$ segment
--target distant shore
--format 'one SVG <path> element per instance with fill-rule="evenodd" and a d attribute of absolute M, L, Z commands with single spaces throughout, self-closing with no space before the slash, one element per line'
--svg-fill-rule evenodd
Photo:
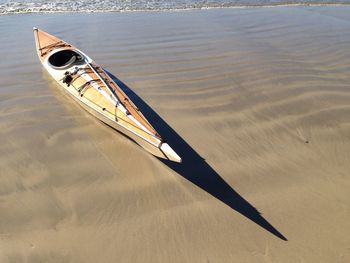
<path fill-rule="evenodd" d="M 331 2 L 317 3 L 317 1 L 313 2 L 309 2 L 283 3 L 283 1 L 280 3 L 277 2 L 273 4 L 263 3 L 253 3 L 253 0 L 252 3 L 244 4 L 237 3 L 234 5 L 227 4 L 221 5 L 198 5 L 182 7 L 164 7 L 160 8 L 152 7 L 148 8 L 142 7 L 138 8 L 126 7 L 119 7 L 117 6 L 112 8 L 104 7 L 106 8 L 90 7 L 82 6 L 78 8 L 73 8 L 69 6 L 63 7 L 62 6 L 56 7 L 52 6 L 48 7 L 42 6 L 37 6 L 33 7 L 24 5 L 25 6 L 17 7 L 0 6 L 0 15 L 30 14 L 36 14 L 73 13 L 103 13 L 126 12 L 177 12 L 197 10 L 226 9 L 266 8 L 291 7 L 350 7 L 350 2 Z"/>

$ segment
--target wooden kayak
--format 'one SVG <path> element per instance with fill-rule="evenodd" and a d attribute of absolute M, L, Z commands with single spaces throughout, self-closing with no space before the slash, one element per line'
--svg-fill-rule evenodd
<path fill-rule="evenodd" d="M 98 65 L 84 53 L 72 45 L 37 28 L 33 29 L 38 56 L 43 66 L 48 72 L 79 105 L 103 122 L 124 134 L 155 156 L 177 162 L 181 162 L 181 158 L 177 154 L 161 137 L 131 100 L 107 73 L 103 68 Z"/>

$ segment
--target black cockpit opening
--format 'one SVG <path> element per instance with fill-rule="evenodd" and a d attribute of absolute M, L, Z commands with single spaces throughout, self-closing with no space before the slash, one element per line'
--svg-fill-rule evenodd
<path fill-rule="evenodd" d="M 74 63 L 82 61 L 82 55 L 72 50 L 62 50 L 60 51 L 59 51 L 50 56 L 48 60 L 49 64 L 54 68 L 59 69 L 64 69 L 74 64 Z"/>

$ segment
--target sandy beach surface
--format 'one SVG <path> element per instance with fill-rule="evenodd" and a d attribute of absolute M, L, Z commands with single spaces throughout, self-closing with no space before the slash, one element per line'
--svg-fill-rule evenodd
<path fill-rule="evenodd" d="M 350 262 L 350 7 L 276 7 L 163 12 L 153 12 L 42 14 L 10 15 L 0 17 L 1 42 L 0 47 L 0 262 L 162 262 L 235 262 L 239 263 L 270 262 Z M 184 164 L 178 165 L 158 160 L 130 141 L 92 117 L 71 100 L 43 71 L 35 52 L 32 30 L 34 25 L 77 46 L 120 80 L 124 88 L 157 129 L 183 158 Z"/>

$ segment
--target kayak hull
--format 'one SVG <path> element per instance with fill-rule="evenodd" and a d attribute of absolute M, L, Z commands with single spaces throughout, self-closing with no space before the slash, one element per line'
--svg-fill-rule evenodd
<path fill-rule="evenodd" d="M 100 113 L 84 103 L 79 99 L 75 96 L 68 92 L 67 92 L 82 108 L 102 122 L 107 125 L 116 130 L 133 141 L 153 155 L 160 158 L 164 159 L 168 159 L 172 160 L 165 154 L 164 154 L 160 147 L 158 147 L 150 143 L 136 135 L 129 130 L 120 125 L 116 122 L 108 118 L 104 115 Z"/>

